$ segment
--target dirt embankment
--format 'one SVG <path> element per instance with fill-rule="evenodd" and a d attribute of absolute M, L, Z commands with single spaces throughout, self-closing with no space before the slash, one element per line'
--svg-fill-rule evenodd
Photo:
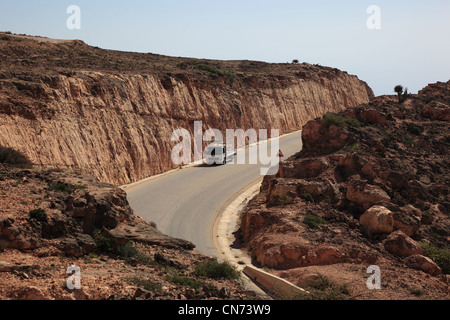
<path fill-rule="evenodd" d="M 368 102 L 373 96 L 372 90 L 356 77 L 336 69 L 306 64 L 271 64 L 248 61 L 216 61 L 166 57 L 161 55 L 112 51 L 89 46 L 80 41 L 51 42 L 36 38 L 0 34 L 0 145 L 16 149 L 27 155 L 35 165 L 45 168 L 80 170 L 105 182 L 121 185 L 139 180 L 174 168 L 171 158 L 171 151 L 174 145 L 170 140 L 173 131 L 181 127 L 193 131 L 193 121 L 203 121 L 204 129 L 214 128 L 224 131 L 228 129 L 279 129 L 282 134 L 298 130 L 308 121 L 329 111 L 340 111 L 346 108 Z"/>
<path fill-rule="evenodd" d="M 338 114 L 327 114 L 323 117 L 309 122 L 303 128 L 303 151 L 282 163 L 282 176 L 266 177 L 259 195 L 252 200 L 243 215 L 240 232 L 243 248 L 247 249 L 256 263 L 269 268 L 275 273 L 301 286 L 312 286 L 343 297 L 361 299 L 448 299 L 448 275 L 450 271 L 450 237 L 449 160 L 450 82 L 431 85 L 400 104 L 397 97 L 377 97 L 371 103 L 361 105 Z M 371 265 L 379 265 L 382 273 L 382 290 L 368 290 L 366 286 L 367 268 Z"/>
<path fill-rule="evenodd" d="M 248 299 L 254 297 L 240 286 L 226 266 L 217 265 L 214 260 L 195 251 L 193 243 L 169 237 L 159 232 L 154 224 L 148 223 L 134 215 L 122 190 L 112 185 L 98 182 L 95 178 L 78 173 L 69 173 L 57 170 L 21 169 L 0 165 L 0 300 L 58 300 L 73 299 L 82 300 L 129 299 L 154 300 L 219 299 Z M 71 289 L 66 284 L 75 269 L 67 273 L 69 266 L 76 266 L 80 272 L 80 289 Z M 202 272 L 206 263 L 219 270 L 218 277 Z M 75 285 L 76 281 L 71 278 L 70 283 Z"/>

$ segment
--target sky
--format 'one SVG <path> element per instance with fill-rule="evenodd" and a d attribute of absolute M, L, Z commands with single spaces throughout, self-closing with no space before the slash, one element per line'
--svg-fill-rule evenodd
<path fill-rule="evenodd" d="M 278 63 L 290 62 L 294 60 L 338 68 L 355 75 L 367 82 L 377 95 L 392 94 L 394 86 L 401 84 L 414 93 L 431 83 L 450 80 L 450 0 L 444 0 L 370 0 L 225 0 L 129 0 L 125 1 L 111 0 L 69 0 L 0 0 L 0 31 L 9 31 L 19 34 L 36 35 L 60 39 L 80 39 L 90 45 L 108 49 L 138 52 L 148 52 L 172 56 L 227 60 L 253 60 Z M 66 24 L 72 13 L 67 13 L 67 7 L 77 5 L 80 9 L 80 29 L 69 29 Z M 369 6 L 376 5 L 379 11 L 368 11 Z"/>

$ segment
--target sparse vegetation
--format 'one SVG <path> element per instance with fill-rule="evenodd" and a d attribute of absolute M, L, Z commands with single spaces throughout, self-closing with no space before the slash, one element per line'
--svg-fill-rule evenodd
<path fill-rule="evenodd" d="M 421 289 L 413 289 L 412 291 L 411 289 L 411 294 L 412 294 L 418 297 L 422 296 L 424 293 Z"/>
<path fill-rule="evenodd" d="M 351 152 L 355 153 L 359 153 L 361 151 L 361 147 L 360 144 L 357 143 L 350 147 Z"/>
<path fill-rule="evenodd" d="M 414 135 L 418 135 L 417 136 L 421 135 L 424 131 L 424 129 L 416 125 L 412 124 L 408 124 L 407 129 L 408 132 Z"/>
<path fill-rule="evenodd" d="M 130 242 L 123 244 L 119 244 L 116 239 L 105 237 L 98 229 L 94 235 L 94 239 L 96 243 L 98 251 L 106 254 L 113 255 L 125 260 L 135 260 L 142 264 L 147 265 L 153 265 L 155 264 L 154 260 L 142 253 Z"/>
<path fill-rule="evenodd" d="M 11 148 L 7 148 L 3 147 L 0 146 L 0 163 L 8 165 L 19 168 L 26 169 L 32 168 L 33 165 L 31 161 L 22 153 Z"/>
<path fill-rule="evenodd" d="M 312 280 L 310 281 L 305 289 L 310 293 L 301 293 L 296 295 L 291 299 L 296 300 L 329 300 L 333 301 L 338 300 L 347 300 L 351 299 L 351 292 L 347 284 L 339 285 L 334 283 L 327 278 L 320 274 L 318 279 Z"/>
<path fill-rule="evenodd" d="M 34 219 L 41 222 L 46 222 L 48 218 L 45 210 L 41 208 L 37 209 L 35 209 L 29 212 L 29 217 L 32 219 Z"/>
<path fill-rule="evenodd" d="M 298 59 L 294 59 L 292 62 L 292 64 L 299 64 L 299 60 Z"/>
<path fill-rule="evenodd" d="M 197 291 L 205 286 L 210 288 L 212 290 L 214 289 L 213 285 L 209 284 L 202 280 L 198 280 L 186 277 L 183 277 L 175 274 L 167 277 L 167 281 L 184 286 L 186 286 Z"/>
<path fill-rule="evenodd" d="M 288 205 L 292 203 L 293 199 L 287 195 L 280 195 L 278 198 L 278 205 L 283 206 L 284 206 Z"/>
<path fill-rule="evenodd" d="M 237 279 L 240 275 L 236 268 L 227 262 L 220 262 L 216 259 L 212 260 L 208 260 L 200 263 L 195 266 L 194 274 L 197 276 L 207 277 L 213 279 Z"/>
<path fill-rule="evenodd" d="M 362 125 L 361 122 L 356 119 L 350 117 L 346 115 L 339 115 L 331 113 L 328 113 L 323 116 L 323 119 L 327 126 L 329 126 L 334 125 L 342 128 L 355 127 L 359 127 Z"/>
<path fill-rule="evenodd" d="M 162 287 L 161 284 L 157 283 L 153 281 L 144 279 L 136 278 L 132 278 L 128 280 L 131 284 L 132 284 L 151 292 L 156 292 L 160 291 Z"/>
<path fill-rule="evenodd" d="M 198 64 L 196 67 L 197 69 L 206 73 L 212 77 L 212 78 L 216 79 L 220 77 L 226 77 L 234 79 L 235 76 L 234 73 L 227 71 L 222 70 L 213 66 L 206 64 Z"/>
<path fill-rule="evenodd" d="M 304 219 L 304 223 L 309 227 L 313 229 L 315 229 L 319 227 L 321 225 L 326 223 L 327 222 L 323 219 L 315 215 L 306 215 Z"/>
<path fill-rule="evenodd" d="M 402 142 L 405 146 L 409 147 L 413 146 L 418 147 L 417 143 L 410 137 L 405 135 L 403 135 L 403 139 Z"/>
<path fill-rule="evenodd" d="M 310 194 L 303 194 L 302 193 L 301 198 L 304 200 L 311 203 L 315 203 L 314 197 Z"/>
<path fill-rule="evenodd" d="M 398 103 L 401 104 L 405 102 L 410 96 L 410 95 L 407 88 L 405 90 L 402 85 L 398 85 L 394 88 L 394 92 L 396 92 L 398 96 Z"/>
<path fill-rule="evenodd" d="M 426 255 L 436 262 L 437 265 L 441 268 L 443 273 L 446 274 L 450 274 L 450 249 L 448 248 L 441 248 L 431 243 L 427 243 L 421 242 L 420 245 L 424 251 Z"/>
<path fill-rule="evenodd" d="M 69 194 L 71 194 L 77 190 L 86 190 L 87 188 L 87 186 L 83 185 L 76 185 L 60 182 L 55 183 L 57 184 L 52 184 L 50 187 L 52 190 L 61 192 Z"/>

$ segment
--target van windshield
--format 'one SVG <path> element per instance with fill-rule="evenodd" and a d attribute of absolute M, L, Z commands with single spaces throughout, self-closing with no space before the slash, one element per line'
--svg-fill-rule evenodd
<path fill-rule="evenodd" d="M 225 152 L 225 151 L 224 147 L 212 147 L 208 149 L 208 153 L 206 153 L 212 157 L 223 155 Z"/>

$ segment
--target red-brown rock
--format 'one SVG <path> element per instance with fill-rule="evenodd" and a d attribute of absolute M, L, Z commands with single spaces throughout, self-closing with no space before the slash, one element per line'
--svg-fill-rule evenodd
<path fill-rule="evenodd" d="M 434 261 L 429 258 L 422 255 L 414 255 L 409 257 L 405 259 L 405 261 L 409 267 L 415 269 L 420 270 L 424 272 L 433 276 L 438 276 L 442 274 L 442 270 L 441 269 Z"/>
<path fill-rule="evenodd" d="M 413 255 L 421 255 L 424 253 L 423 250 L 416 242 L 401 231 L 397 231 L 391 234 L 390 234 L 388 238 L 383 242 L 383 244 L 386 250 L 394 254 L 399 256 L 406 257 Z"/>

